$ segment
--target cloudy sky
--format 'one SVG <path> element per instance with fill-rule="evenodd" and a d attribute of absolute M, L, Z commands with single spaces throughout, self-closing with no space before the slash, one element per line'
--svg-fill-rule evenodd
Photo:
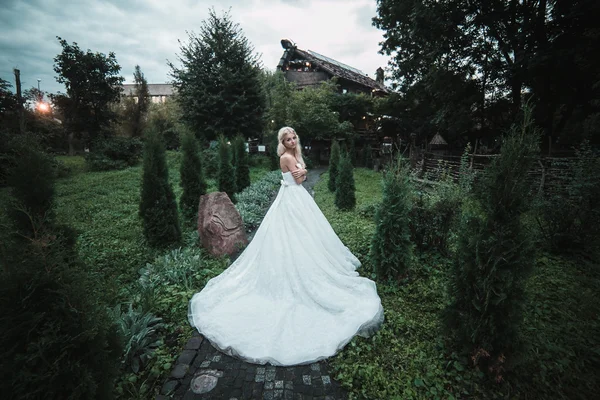
<path fill-rule="evenodd" d="M 376 15 L 376 0 L 104 0 L 0 0 L 0 77 L 14 84 L 13 68 L 20 68 L 23 90 L 37 85 L 37 79 L 41 79 L 40 89 L 51 92 L 64 91 L 64 87 L 56 82 L 52 59 L 62 50 L 55 36 L 59 36 L 70 42 L 77 42 L 80 48 L 106 54 L 111 51 L 115 53 L 126 83 L 132 83 L 134 66 L 139 64 L 149 83 L 164 83 L 170 80 L 167 59 L 176 63 L 179 50 L 178 40 L 187 41 L 186 31 L 198 32 L 202 21 L 207 17 L 209 7 L 214 6 L 218 14 L 231 8 L 231 16 L 240 26 L 261 57 L 264 67 L 274 70 L 283 52 L 280 42 L 282 38 L 291 38 L 300 49 L 310 49 L 359 69 L 373 78 L 378 67 L 386 67 L 389 58 L 378 53 L 383 32 L 371 26 L 371 18 Z"/>

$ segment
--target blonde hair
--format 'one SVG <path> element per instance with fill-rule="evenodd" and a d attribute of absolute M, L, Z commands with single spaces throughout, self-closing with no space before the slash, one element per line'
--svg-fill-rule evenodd
<path fill-rule="evenodd" d="M 284 139 L 287 134 L 295 134 L 297 138 L 297 145 L 295 149 L 295 157 L 298 162 L 302 165 L 302 169 L 306 167 L 302 155 L 302 150 L 299 137 L 293 128 L 289 127 L 282 127 L 278 132 L 278 138 L 277 155 L 280 156 L 286 152 L 286 147 L 282 144 Z"/>

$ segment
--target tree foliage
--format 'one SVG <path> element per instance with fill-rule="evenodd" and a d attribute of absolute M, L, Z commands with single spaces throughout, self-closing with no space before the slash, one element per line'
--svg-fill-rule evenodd
<path fill-rule="evenodd" d="M 126 130 L 131 137 L 141 137 L 145 127 L 145 121 L 150 105 L 150 96 L 147 81 L 143 74 L 139 65 L 136 65 L 134 73 L 135 91 L 132 97 L 125 97 L 124 99 L 125 113 L 124 111 Z"/>
<path fill-rule="evenodd" d="M 248 155 L 246 151 L 245 141 L 243 136 L 239 135 L 234 139 L 233 146 L 233 151 L 235 155 L 235 166 L 236 192 L 240 192 L 250 185 L 250 170 L 249 166 Z"/>
<path fill-rule="evenodd" d="M 186 222 L 192 222 L 197 215 L 200 196 L 206 194 L 207 187 L 204 176 L 198 143 L 193 133 L 187 131 L 183 134 L 181 146 L 182 158 L 180 168 L 180 184 L 183 190 L 180 200 L 180 208 Z"/>
<path fill-rule="evenodd" d="M 356 205 L 356 200 L 355 185 L 353 167 L 350 159 L 350 155 L 346 152 L 342 152 L 340 156 L 339 167 L 336 180 L 335 200 L 335 204 L 338 209 L 347 211 L 353 209 Z"/>
<path fill-rule="evenodd" d="M 448 311 L 448 322 L 450 327 L 456 328 L 458 342 L 475 356 L 474 361 L 499 377 L 505 367 L 505 359 L 514 355 L 519 347 L 518 328 L 521 323 L 525 281 L 535 261 L 534 238 L 525 225 L 522 216 L 529 209 L 531 202 L 529 191 L 528 173 L 538 154 L 539 133 L 533 123 L 530 110 L 526 109 L 522 124 L 514 126 L 503 140 L 501 153 L 486 170 L 474 193 L 473 200 L 463 202 L 460 224 L 458 231 L 458 244 L 450 291 L 453 302 Z"/>
<path fill-rule="evenodd" d="M 156 247 L 165 247 L 180 241 L 181 235 L 176 199 L 169 181 L 169 175 L 166 160 L 164 144 L 158 132 L 154 129 L 146 130 L 143 160 L 143 172 L 139 214 L 142 219 L 144 235 L 149 244 Z"/>
<path fill-rule="evenodd" d="M 115 54 L 111 52 L 107 55 L 100 53 L 94 53 L 90 50 L 84 51 L 80 49 L 77 43 L 69 44 L 65 39 L 57 37 L 62 47 L 62 52 L 54 58 L 54 69 L 57 74 L 57 81 L 65 85 L 67 93 L 54 96 L 53 100 L 61 108 L 65 121 L 66 126 L 76 135 L 82 135 L 92 141 L 102 135 L 107 135 L 106 129 L 115 116 L 109 105 L 119 100 L 124 78 L 119 75 L 121 68 L 117 62 Z"/>
<path fill-rule="evenodd" d="M 430 119 L 436 128 L 444 129 L 447 124 L 454 135 L 464 128 L 471 130 L 467 134 L 485 137 L 502 131 L 511 124 L 523 101 L 529 97 L 535 107 L 535 117 L 547 137 L 553 137 L 555 142 L 566 140 L 567 130 L 575 120 L 581 122 L 598 113 L 598 103 L 590 107 L 590 102 L 599 96 L 600 64 L 590 51 L 600 41 L 600 32 L 594 16 L 600 13 L 600 5 L 594 0 L 557 1 L 482 1 L 451 0 L 445 1 L 397 0 L 382 0 L 378 2 L 377 17 L 372 20 L 375 26 L 385 31 L 385 39 L 382 43 L 382 52 L 392 56 L 392 79 L 406 97 L 406 105 L 416 109 L 403 111 L 412 118 Z M 455 121 L 461 123 L 454 130 Z M 470 125 L 467 116 L 475 123 Z"/>
<path fill-rule="evenodd" d="M 336 188 L 336 182 L 338 174 L 339 169 L 340 157 L 340 148 L 339 144 L 337 140 L 332 140 L 331 143 L 329 164 L 328 173 L 329 173 L 328 188 L 330 192 L 335 192 Z"/>
<path fill-rule="evenodd" d="M 265 101 L 258 57 L 238 24 L 233 22 L 228 11 L 220 16 L 215 13 L 214 9 L 210 9 L 208 19 L 202 22 L 199 34 L 189 33 L 188 43 L 181 43 L 179 58 L 182 67 L 176 67 L 173 63 L 169 63 L 183 113 L 183 118 L 196 133 L 202 133 L 207 140 L 214 140 L 220 133 L 231 139 L 240 132 L 246 137 L 259 137 L 262 133 Z"/>
<path fill-rule="evenodd" d="M 352 123 L 340 120 L 340 115 L 333 107 L 334 100 L 337 92 L 336 82 L 330 81 L 322 82 L 320 85 L 297 90 L 295 84 L 286 81 L 283 74 L 279 71 L 266 77 L 268 105 L 270 104 L 267 113 L 267 126 L 270 132 L 276 132 L 281 126 L 290 126 L 294 128 L 301 138 L 303 145 L 309 144 L 314 139 L 326 139 L 343 137 L 352 131 Z"/>
<path fill-rule="evenodd" d="M 76 235 L 70 228 L 56 224 L 53 209 L 54 179 L 51 159 L 32 146 L 21 149 L 10 175 L 11 195 L 8 205 L 9 231 L 2 231 L 2 246 L 4 251 L 0 253 L 0 306 L 3 311 L 0 317 L 0 339 L 11 346 L 3 346 L 0 354 L 5 361 L 0 368 L 3 378 L 0 389 L 14 398 L 25 399 L 92 399 L 112 399 L 113 383 L 118 370 L 120 347 L 116 327 L 109 319 L 103 304 L 99 303 L 102 295 L 79 258 L 75 249 Z"/>
<path fill-rule="evenodd" d="M 220 192 L 225 192 L 232 201 L 234 201 L 234 194 L 237 192 L 236 187 L 235 171 L 231 161 L 232 157 L 231 153 L 230 145 L 224 136 L 220 136 L 219 141 L 218 156 L 219 160 L 218 177 L 218 187 Z"/>
<path fill-rule="evenodd" d="M 378 276 L 384 279 L 397 278 L 409 272 L 412 265 L 414 246 L 410 239 L 410 213 L 412 206 L 412 196 L 413 190 L 409 177 L 408 166 L 400 159 L 393 163 L 385 173 L 383 184 L 383 191 L 382 200 L 376 211 L 375 220 L 376 225 L 371 244 L 369 258 Z"/>

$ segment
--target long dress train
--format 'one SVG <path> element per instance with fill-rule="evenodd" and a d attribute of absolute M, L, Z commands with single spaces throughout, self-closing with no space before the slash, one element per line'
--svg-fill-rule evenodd
<path fill-rule="evenodd" d="M 383 310 L 374 282 L 359 275 L 356 270 L 360 265 L 359 261 L 340 240 L 310 195 L 302 185 L 295 182 L 290 172 L 285 172 L 278 194 L 249 245 L 232 265 L 221 274 L 210 280 L 202 291 L 194 295 L 190 302 L 188 316 L 191 324 L 215 346 L 225 353 L 256 364 L 289 365 L 308 364 L 334 355 L 348 343 L 354 335 L 369 336 L 378 330 L 383 321 Z"/>

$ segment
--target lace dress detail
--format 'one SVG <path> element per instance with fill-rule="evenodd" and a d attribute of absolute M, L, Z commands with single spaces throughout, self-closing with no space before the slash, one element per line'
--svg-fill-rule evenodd
<path fill-rule="evenodd" d="M 220 275 L 210 280 L 202 291 L 194 295 L 189 305 L 189 320 L 211 343 L 225 353 L 258 364 L 289 365 L 308 364 L 334 355 L 356 335 L 369 336 L 378 330 L 383 321 L 383 309 L 373 281 L 360 276 L 356 270 L 361 263 L 340 240 L 311 196 L 301 184 L 297 184 L 290 172 L 282 173 L 281 188 L 249 245 L 233 264 Z"/>

